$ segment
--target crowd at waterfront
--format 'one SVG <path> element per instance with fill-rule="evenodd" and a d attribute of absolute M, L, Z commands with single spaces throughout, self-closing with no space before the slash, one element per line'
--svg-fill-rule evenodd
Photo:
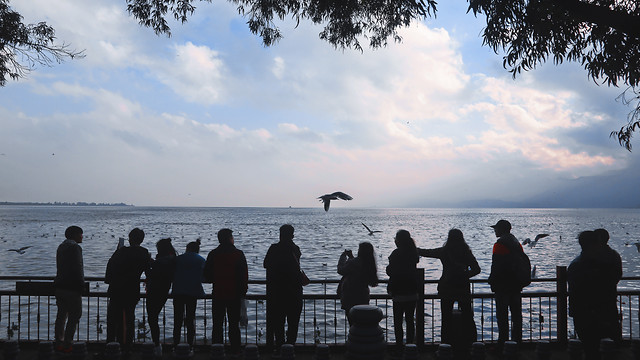
<path fill-rule="evenodd" d="M 140 297 L 139 283 L 142 273 L 146 272 L 147 308 L 153 341 L 159 344 L 156 316 L 151 315 L 160 311 L 172 290 L 175 320 L 174 343 L 180 342 L 180 330 L 184 320 L 187 330 L 187 343 L 194 344 L 192 327 L 196 300 L 204 295 L 202 282 L 213 283 L 213 341 L 221 343 L 224 317 L 226 312 L 232 353 L 240 350 L 238 325 L 241 317 L 242 297 L 246 294 L 248 277 L 247 264 L 243 252 L 234 246 L 233 231 L 224 228 L 217 232 L 219 246 L 210 252 L 206 260 L 198 254 L 200 249 L 199 241 L 189 243 L 184 254 L 178 256 L 169 239 L 162 239 L 155 244 L 158 251 L 154 261 L 142 244 L 144 232 L 136 227 L 129 235 L 129 246 L 120 246 L 108 262 L 105 280 L 109 285 L 109 304 L 107 314 L 107 341 L 119 341 L 125 351 L 133 341 L 133 311 Z M 389 276 L 388 292 L 392 296 L 396 344 L 414 342 L 413 319 L 418 288 L 414 275 L 419 256 L 439 258 L 444 266 L 438 286 L 438 292 L 442 300 L 442 341 L 469 343 L 475 338 L 469 279 L 481 271 L 460 230 L 452 229 L 443 247 L 432 249 L 418 249 L 408 231 L 400 230 L 395 235 L 396 249 L 391 253 L 386 271 Z M 293 241 L 294 230 L 290 224 L 280 227 L 280 241 L 269 248 L 263 264 L 267 271 L 267 344 L 277 350 L 282 343 L 295 343 L 302 304 L 302 288 L 308 280 L 300 268 L 300 249 Z M 531 278 L 523 279 L 516 270 L 522 247 L 510 232 L 511 226 L 508 221 L 502 220 L 492 226 L 498 239 L 494 245 L 489 283 L 495 296 L 499 332 L 498 347 L 509 338 L 509 309 L 511 313 L 511 340 L 522 340 L 521 291 Z M 617 276 L 614 252 L 608 247 L 601 231 L 581 233 L 580 238 L 582 252 L 570 267 L 570 288 L 574 320 L 592 307 L 610 303 L 608 299 L 581 299 L 580 281 L 585 268 L 603 270 L 603 265 L 612 267 L 595 273 L 606 275 L 591 277 L 591 288 L 597 287 L 600 280 L 609 295 L 613 279 Z M 84 286 L 73 289 L 66 285 L 65 278 L 77 281 L 70 268 L 78 258 L 76 273 L 82 274 L 82 253 L 78 244 L 82 242 L 82 229 L 70 226 L 65 242 L 59 248 L 56 298 L 60 312 L 55 324 L 59 351 L 68 351 L 70 342 L 65 340 L 63 327 L 66 308 L 68 317 L 67 328 L 74 327 L 80 315 L 72 310 L 74 302 L 70 300 L 69 292 L 75 292 L 74 296 L 81 297 Z M 369 303 L 369 288 L 378 284 L 374 250 L 370 243 L 362 242 L 355 257 L 350 251 L 343 252 L 338 262 L 338 271 L 343 277 L 340 288 L 341 303 L 347 314 L 352 305 Z M 450 330 L 453 320 L 469 331 L 457 331 L 453 337 Z M 456 301 L 461 308 L 461 316 L 454 317 L 452 308 Z M 589 320 L 583 329 L 595 329 L 596 320 Z M 615 306 L 615 284 L 620 280 L 618 276 L 613 287 L 614 310 Z M 403 322 L 407 331 L 404 339 Z"/>

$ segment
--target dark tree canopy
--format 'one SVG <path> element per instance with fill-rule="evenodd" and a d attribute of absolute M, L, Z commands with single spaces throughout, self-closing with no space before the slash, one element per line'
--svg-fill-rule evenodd
<path fill-rule="evenodd" d="M 37 65 L 49 65 L 62 62 L 66 58 L 84 57 L 84 53 L 71 50 L 67 44 L 55 45 L 55 30 L 44 22 L 40 22 L 36 24 L 24 24 L 22 16 L 8 5 L 8 0 L 0 0 L 0 86 L 4 86 L 8 78 L 15 80 L 23 77 Z"/>

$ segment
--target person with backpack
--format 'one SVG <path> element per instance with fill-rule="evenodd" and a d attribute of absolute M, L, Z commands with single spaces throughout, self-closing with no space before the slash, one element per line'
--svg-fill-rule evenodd
<path fill-rule="evenodd" d="M 469 279 L 481 272 L 479 264 L 464 239 L 463 233 L 458 229 L 450 229 L 447 240 L 443 246 L 435 249 L 417 249 L 420 256 L 440 259 L 443 267 L 442 275 L 438 283 L 438 294 L 441 298 L 441 312 L 442 326 L 441 333 L 442 343 L 451 344 L 471 345 L 477 338 L 477 332 L 473 314 L 473 309 L 470 285 Z M 464 328 L 454 326 L 453 306 L 456 301 L 460 310 L 460 323 Z"/>
<path fill-rule="evenodd" d="M 493 247 L 491 270 L 488 280 L 491 287 L 491 291 L 495 293 L 496 315 L 499 334 L 498 339 L 498 351 L 501 351 L 505 341 L 509 340 L 509 311 L 511 315 L 511 340 L 520 343 L 522 339 L 522 289 L 531 282 L 531 272 L 530 263 L 519 242 L 511 232 L 512 227 L 508 220 L 499 220 L 496 224 L 491 226 L 494 230 L 497 240 Z"/>

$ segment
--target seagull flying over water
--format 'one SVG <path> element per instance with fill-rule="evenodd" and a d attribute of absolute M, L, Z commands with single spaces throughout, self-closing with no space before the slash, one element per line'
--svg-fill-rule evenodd
<path fill-rule="evenodd" d="M 378 233 L 383 231 L 376 230 L 373 230 L 373 231 L 366 225 L 363 223 L 361 224 L 366 228 L 369 233 L 370 236 L 374 235 L 374 233 Z"/>
<path fill-rule="evenodd" d="M 18 249 L 9 249 L 6 251 L 14 251 L 20 254 L 24 254 L 26 252 L 24 251 L 33 246 L 25 246 Z"/>
<path fill-rule="evenodd" d="M 317 198 L 324 203 L 324 207 L 325 211 L 328 211 L 330 206 L 330 201 L 332 200 L 336 200 L 340 199 L 345 200 L 352 200 L 353 198 L 349 195 L 342 192 L 335 192 L 331 194 L 326 194 L 319 197 Z"/>
<path fill-rule="evenodd" d="M 526 245 L 529 244 L 529 247 L 532 248 L 536 245 L 539 239 L 549 236 L 549 234 L 537 234 L 533 241 L 529 238 L 526 238 L 522 243 L 522 245 Z"/>

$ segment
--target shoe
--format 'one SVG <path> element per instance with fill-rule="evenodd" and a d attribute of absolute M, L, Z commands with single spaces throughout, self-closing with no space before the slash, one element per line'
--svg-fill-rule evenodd
<path fill-rule="evenodd" d="M 66 354 L 70 354 L 72 351 L 72 346 L 70 345 L 66 345 L 66 346 L 61 344 L 56 346 L 55 351 L 58 353 Z"/>
<path fill-rule="evenodd" d="M 158 358 L 162 358 L 162 345 L 158 345 L 154 347 L 154 357 Z"/>

